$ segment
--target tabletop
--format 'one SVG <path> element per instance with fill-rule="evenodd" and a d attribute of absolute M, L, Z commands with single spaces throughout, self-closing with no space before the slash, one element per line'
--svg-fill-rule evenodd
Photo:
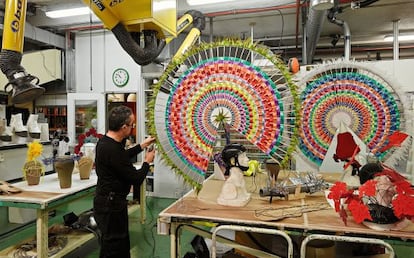
<path fill-rule="evenodd" d="M 50 174 L 42 177 L 39 184 L 29 186 L 25 180 L 11 185 L 21 189 L 23 192 L 4 195 L 0 195 L 0 206 L 21 207 L 25 204 L 27 205 L 32 204 L 36 208 L 44 209 L 53 202 L 93 189 L 96 185 L 97 179 L 96 173 L 92 171 L 90 178 L 82 181 L 78 173 L 74 173 L 72 176 L 72 183 L 70 188 L 60 188 L 58 176 L 56 173 Z"/>
<path fill-rule="evenodd" d="M 260 187 L 264 185 L 263 179 L 246 178 L 246 182 L 247 190 L 252 193 L 252 198 L 246 206 L 242 207 L 219 206 L 216 201 L 224 181 L 212 179 L 209 179 L 204 182 L 202 190 L 197 194 L 192 191 L 178 200 L 159 214 L 160 221 L 203 221 L 214 222 L 220 224 L 235 224 L 271 228 L 291 230 L 297 230 L 301 232 L 327 232 L 335 233 L 368 235 L 378 237 L 389 237 L 407 240 L 414 240 L 414 224 L 410 221 L 404 221 L 404 228 L 399 230 L 374 230 L 362 224 L 357 224 L 349 215 L 346 226 L 335 210 L 328 203 L 323 192 L 308 194 L 305 198 L 297 200 L 286 200 L 282 198 L 274 197 L 270 204 L 269 197 L 262 197 L 258 194 Z M 325 174 L 328 179 L 333 175 Z"/>

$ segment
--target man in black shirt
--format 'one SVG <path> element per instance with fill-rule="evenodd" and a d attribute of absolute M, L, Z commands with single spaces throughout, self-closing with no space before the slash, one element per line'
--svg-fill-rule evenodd
<path fill-rule="evenodd" d="M 125 140 L 130 134 L 135 122 L 135 117 L 131 109 L 125 106 L 118 106 L 109 111 L 108 117 L 108 132 L 98 142 L 96 148 L 96 157 L 95 162 L 98 179 L 94 201 L 94 216 L 101 234 L 100 248 L 100 257 L 103 258 L 130 258 L 130 247 L 128 217 L 128 202 L 126 198 L 130 191 L 132 185 L 142 184 L 145 179 L 150 167 L 149 163 L 153 162 L 155 153 L 155 149 L 147 150 L 141 168 L 137 170 L 130 161 L 130 158 L 141 152 L 155 141 L 155 137 L 148 137 L 141 143 L 129 149 L 125 149 Z"/>

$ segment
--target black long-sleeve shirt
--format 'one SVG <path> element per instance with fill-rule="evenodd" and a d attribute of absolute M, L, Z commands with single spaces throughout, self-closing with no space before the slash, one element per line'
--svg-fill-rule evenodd
<path fill-rule="evenodd" d="M 137 170 L 130 161 L 130 158 L 142 152 L 142 148 L 139 144 L 127 150 L 126 150 L 123 142 L 118 142 L 111 138 L 105 135 L 98 142 L 96 148 L 96 156 L 95 161 L 96 167 L 96 171 L 98 178 L 96 190 L 96 194 L 105 196 L 112 192 L 118 195 L 126 197 L 130 191 L 131 185 L 139 183 L 140 184 L 144 181 L 149 170 L 149 165 L 147 162 L 143 162 L 142 167 Z"/>

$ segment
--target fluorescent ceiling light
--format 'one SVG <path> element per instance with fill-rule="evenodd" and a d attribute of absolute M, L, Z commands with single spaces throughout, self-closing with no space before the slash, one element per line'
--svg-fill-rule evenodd
<path fill-rule="evenodd" d="M 187 0 L 187 4 L 191 6 L 201 5 L 214 4 L 218 3 L 222 3 L 234 1 L 236 0 Z"/>
<path fill-rule="evenodd" d="M 399 41 L 413 41 L 414 39 L 414 34 L 409 35 L 409 34 L 405 35 L 399 35 L 398 38 Z M 384 39 L 385 42 L 392 42 L 394 39 L 395 38 L 391 35 L 387 35 L 389 36 L 385 36 Z"/>
<path fill-rule="evenodd" d="M 45 15 L 51 18 L 59 18 L 75 16 L 84 15 L 91 13 L 89 7 L 78 7 L 80 8 L 63 9 L 59 10 L 49 11 L 45 12 Z"/>

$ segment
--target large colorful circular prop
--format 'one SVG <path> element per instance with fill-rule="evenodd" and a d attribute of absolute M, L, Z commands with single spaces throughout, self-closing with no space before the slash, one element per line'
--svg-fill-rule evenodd
<path fill-rule="evenodd" d="M 157 135 L 159 150 L 168 164 L 189 183 L 199 189 L 205 179 L 206 171 L 213 153 L 213 148 L 220 137 L 218 117 L 247 139 L 252 144 L 268 155 L 280 162 L 282 166 L 286 164 L 290 154 L 294 150 L 297 143 L 296 137 L 298 126 L 299 103 L 295 87 L 288 75 L 287 67 L 265 47 L 255 45 L 247 41 L 228 41 L 205 43 L 188 51 L 181 58 L 173 60 L 167 68 L 154 90 L 152 122 L 151 132 Z"/>
<path fill-rule="evenodd" d="M 300 141 L 299 146 L 302 153 L 313 165 L 320 166 L 341 121 L 345 123 L 367 146 L 369 151 L 385 158 L 385 153 L 378 153 L 379 149 L 385 145 L 388 136 L 398 130 L 404 129 L 405 125 L 404 110 L 400 97 L 390 83 L 374 72 L 356 63 L 340 61 L 322 65 L 314 69 L 301 80 L 300 84 L 304 89 L 301 95 L 302 106 L 301 115 Z"/>

